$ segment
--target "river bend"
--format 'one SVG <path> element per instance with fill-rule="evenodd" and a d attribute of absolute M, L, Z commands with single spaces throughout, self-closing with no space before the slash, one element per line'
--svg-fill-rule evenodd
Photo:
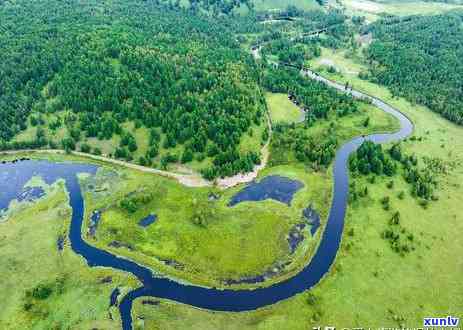
<path fill-rule="evenodd" d="M 82 231 L 84 215 L 84 202 L 77 176 L 80 172 L 96 173 L 96 166 L 29 160 L 13 164 L 9 163 L 0 165 L 1 170 L 6 170 L 23 171 L 24 180 L 36 174 L 44 176 L 46 182 L 53 182 L 60 178 L 64 178 L 68 193 L 72 214 L 69 236 L 72 249 L 87 260 L 89 266 L 109 267 L 132 274 L 140 280 L 143 286 L 128 293 L 122 300 L 119 306 L 123 329 L 128 330 L 132 329 L 132 304 L 137 297 L 148 296 L 166 299 L 201 308 L 217 311 L 227 311 L 236 312 L 252 310 L 279 302 L 311 288 L 319 282 L 329 271 L 334 261 L 341 242 L 348 197 L 348 158 L 366 139 L 378 143 L 386 143 L 403 139 L 412 133 L 413 125 L 405 115 L 379 99 L 354 90 L 346 90 L 344 86 L 328 80 L 305 68 L 301 73 L 355 97 L 368 99 L 380 109 L 394 116 L 400 123 L 400 129 L 393 133 L 374 134 L 364 137 L 357 137 L 344 144 L 337 152 L 333 168 L 334 186 L 333 197 L 326 226 L 315 254 L 307 265 L 293 277 L 267 287 L 250 290 L 239 290 L 208 288 L 179 283 L 171 279 L 155 277 L 151 270 L 130 260 L 118 256 L 90 245 L 82 239 Z"/>

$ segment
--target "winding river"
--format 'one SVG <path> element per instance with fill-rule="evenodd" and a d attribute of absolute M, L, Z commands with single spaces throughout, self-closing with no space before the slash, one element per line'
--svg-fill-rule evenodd
<path fill-rule="evenodd" d="M 140 280 L 143 286 L 128 293 L 122 300 L 119 306 L 123 329 L 128 330 L 132 328 L 132 317 L 131 313 L 133 301 L 138 297 L 147 296 L 167 299 L 201 308 L 217 311 L 230 311 L 235 312 L 252 310 L 284 300 L 313 287 L 327 274 L 334 261 L 341 242 L 348 197 L 348 170 L 347 166 L 349 155 L 357 149 L 365 139 L 378 143 L 383 143 L 401 140 L 412 133 L 413 125 L 407 117 L 381 100 L 357 91 L 345 90 L 344 86 L 323 78 L 308 70 L 302 70 L 303 74 L 329 85 L 341 91 L 349 93 L 354 97 L 370 99 L 372 103 L 380 109 L 394 116 L 400 123 L 400 130 L 391 134 L 375 134 L 364 137 L 357 137 L 344 144 L 337 152 L 333 169 L 334 173 L 334 192 L 328 220 L 318 248 L 309 263 L 297 274 L 291 278 L 267 287 L 253 290 L 238 290 L 207 288 L 179 283 L 171 279 L 155 277 L 150 269 L 129 260 L 91 246 L 82 239 L 82 230 L 84 215 L 84 202 L 77 175 L 82 172 L 95 173 L 98 167 L 92 165 L 65 163 L 54 163 L 47 161 L 30 160 L 14 163 L 0 164 L 0 173 L 6 174 L 10 180 L 15 177 L 23 184 L 34 175 L 41 175 L 48 184 L 61 178 L 65 180 L 72 212 L 72 218 L 69 234 L 71 246 L 74 251 L 85 258 L 91 267 L 100 266 L 112 268 L 133 274 Z M 21 184 L 13 185 L 17 188 Z"/>

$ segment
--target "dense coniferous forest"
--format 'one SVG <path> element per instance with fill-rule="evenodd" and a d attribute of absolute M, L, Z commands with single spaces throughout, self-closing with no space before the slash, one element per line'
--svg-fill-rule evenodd
<path fill-rule="evenodd" d="M 290 32 L 286 31 L 286 24 L 276 24 L 265 29 L 258 39 L 257 43 L 265 45 L 261 51 L 263 55 L 276 55 L 280 61 L 286 62 L 298 65 L 302 65 L 305 60 L 320 56 L 320 45 L 325 47 L 336 48 L 340 47 L 344 42 L 350 38 L 352 32 L 346 24 L 346 16 L 338 10 L 331 10 L 327 11 L 315 10 L 308 12 L 301 12 L 296 9 L 292 11 L 288 8 L 289 15 L 299 18 L 291 23 Z M 319 31 L 326 28 L 323 39 L 312 33 Z"/>
<path fill-rule="evenodd" d="M 382 146 L 374 143 L 370 141 L 365 141 L 359 148 L 356 152 L 354 156 L 350 160 L 350 169 L 353 171 L 357 171 L 363 175 L 367 175 L 371 173 L 378 175 L 382 175 L 393 176 L 396 172 L 396 164 L 394 164 L 391 158 L 387 154 L 383 152 Z"/>
<path fill-rule="evenodd" d="M 463 91 L 462 87 L 463 65 L 463 11 L 434 16 L 414 16 L 402 18 L 390 18 L 381 20 L 368 28 L 373 34 L 374 41 L 367 50 L 366 55 L 372 65 L 369 78 L 390 88 L 393 94 L 404 96 L 413 102 L 425 105 L 456 123 L 463 124 Z"/>
<path fill-rule="evenodd" d="M 352 97 L 338 92 L 332 88 L 328 87 L 324 84 L 304 77 L 300 75 L 299 70 L 289 67 L 288 68 L 282 67 L 276 68 L 270 66 L 265 72 L 263 80 L 263 84 L 270 92 L 288 93 L 294 96 L 296 102 L 307 110 L 307 114 L 306 118 L 309 125 L 318 118 L 326 118 L 331 111 L 341 116 L 357 111 L 357 106 Z"/>
<path fill-rule="evenodd" d="M 66 110 L 66 115 L 49 124 L 50 130 L 65 125 L 70 133 L 60 142 L 63 149 L 74 149 L 81 139 L 93 137 L 106 141 L 116 134 L 121 136 L 121 143 L 114 156 L 131 160 L 131 154 L 137 147 L 134 137 L 122 128 L 123 122 L 132 121 L 151 130 L 149 150 L 140 162 L 149 164 L 151 159 L 156 156 L 161 142 L 164 148 L 172 148 L 179 144 L 184 145 L 183 161 L 188 162 L 194 155 L 201 159 L 209 155 L 217 165 L 227 158 L 236 165 L 223 172 L 216 166 L 209 176 L 232 174 L 249 168 L 249 162 L 259 162 L 258 154 L 242 155 L 236 150 L 242 135 L 254 125 L 261 123 L 266 103 L 257 84 L 257 70 L 251 57 L 242 50 L 231 32 L 237 25 L 223 18 L 225 24 L 216 24 L 215 20 L 178 8 L 170 9 L 155 2 L 112 1 L 108 3 L 46 0 L 6 2 L 0 7 L 0 50 L 3 56 L 0 66 L 0 107 L 2 114 L 0 125 L 0 145 L 2 149 L 12 148 L 49 146 L 54 147 L 42 128 L 37 131 L 36 138 L 22 143 L 11 143 L 12 138 L 29 125 L 42 125 L 41 114 L 58 114 Z M 176 160 L 177 155 L 163 159 L 164 164 Z M 81 151 L 90 151 L 89 146 L 84 144 Z M 166 137 L 160 142 L 160 133 Z"/>
<path fill-rule="evenodd" d="M 201 11 L 209 13 L 213 15 L 222 14 L 231 14 L 234 10 L 244 6 L 249 9 L 253 9 L 253 2 L 249 0 L 219 0 L 215 1 L 201 0 L 189 0 L 188 3 L 188 7 L 191 11 L 195 12 L 199 12 Z M 174 2 L 169 2 L 170 6 L 175 8 L 180 6 L 180 1 L 178 0 Z"/>

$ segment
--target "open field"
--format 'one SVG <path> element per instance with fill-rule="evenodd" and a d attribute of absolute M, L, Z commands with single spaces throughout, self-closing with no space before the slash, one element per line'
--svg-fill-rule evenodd
<path fill-rule="evenodd" d="M 420 14 L 425 15 L 437 14 L 451 10 L 463 8 L 463 5 L 439 2 L 415 1 L 400 1 L 392 0 L 380 1 L 358 0 L 342 0 L 341 3 L 346 9 L 348 14 L 357 16 L 362 15 L 366 17 L 369 21 L 373 21 L 381 17 L 382 14 L 388 14 L 401 16 L 412 15 L 416 15 Z"/>
<path fill-rule="evenodd" d="M 393 15 L 428 15 L 463 8 L 463 0 L 273 0 L 161 1 L 134 3 L 123 0 L 74 2 L 17 0 L 0 4 L 0 20 L 5 22 L 0 44 L 4 58 L 0 71 L 0 177 L 0 330 L 322 330 L 428 330 L 424 318 L 455 318 L 460 321 L 453 330 L 460 330 L 463 310 L 463 128 L 459 69 L 461 14 L 443 16 L 401 20 L 398 29 Z M 428 105 L 441 114 L 394 95 L 403 95 Z M 367 24 L 384 17 L 391 17 L 380 28 Z M 350 88 L 371 95 L 340 95 Z M 322 84 L 331 83 L 319 76 L 338 82 L 334 91 Z M 382 45 L 375 43 L 365 52 L 373 37 L 385 39 Z M 305 112 L 288 99 L 287 92 L 304 106 Z M 386 82 L 395 93 L 370 81 Z M 289 17 L 266 15 L 285 11 Z M 371 141 L 392 141 L 396 143 L 377 145 Z"/>
<path fill-rule="evenodd" d="M 463 129 L 422 107 L 412 105 L 402 99 L 393 99 L 385 88 L 360 80 L 353 72 L 362 68 L 361 61 L 353 62 L 338 54 L 331 56 L 324 51 L 323 58 L 328 58 L 339 68 L 347 67 L 343 74 L 334 74 L 330 78 L 350 82 L 356 88 L 377 96 L 392 104 L 409 116 L 416 125 L 415 137 L 402 144 L 406 153 L 415 153 L 422 163 L 424 156 L 431 155 L 446 164 L 449 173 L 439 176 L 438 199 L 424 208 L 410 194 L 410 187 L 399 174 L 395 176 L 393 189 L 386 187 L 389 178 L 378 178 L 373 185 L 364 178 L 353 178 L 358 186 L 368 186 L 368 196 L 349 205 L 344 236 L 337 260 L 331 271 L 315 289 L 272 306 L 245 313 L 224 313 L 210 312 L 166 301 L 153 305 L 141 303 L 154 298 L 139 298 L 134 306 L 135 329 L 304 329 L 325 324 L 349 327 L 420 327 L 424 316 L 459 315 L 463 309 L 461 274 L 463 248 L 457 234 L 462 231 L 462 215 L 458 207 L 460 197 L 463 193 Z M 274 261 L 289 258 L 286 235 L 290 227 L 299 220 L 301 209 L 311 202 L 322 215 L 322 230 L 331 197 L 331 169 L 321 174 L 293 164 L 265 169 L 260 175 L 279 174 L 303 181 L 306 187 L 297 193 L 291 207 L 272 201 L 242 203 L 230 209 L 226 205 L 229 199 L 240 187 L 223 192 L 217 201 L 209 201 L 210 188 L 193 189 L 183 187 L 171 180 L 114 166 L 104 166 L 95 178 L 81 178 L 86 200 L 86 220 L 95 209 L 104 209 L 96 239 L 87 238 L 92 244 L 132 258 L 173 277 L 203 285 L 219 284 L 224 275 L 236 279 L 265 271 Z M 390 130 L 394 125 L 387 116 L 367 105 L 362 105 L 360 114 L 346 116 L 332 123 L 340 126 L 335 130 L 342 140 L 362 132 L 361 124 L 366 116 L 370 116 L 370 126 L 365 132 Z M 395 210 L 401 213 L 401 226 L 414 237 L 414 250 L 402 256 L 391 250 L 388 241 L 380 237 Z M 306 240 L 294 258 L 289 272 L 270 280 L 266 285 L 290 275 L 305 263 L 319 240 L 317 236 Z M 121 199 L 151 193 L 151 201 L 144 202 L 143 206 L 131 213 L 121 207 Z M 137 222 L 150 213 L 159 215 L 156 223 L 143 230 Z M 391 209 L 385 212 L 380 201 L 385 195 L 391 198 Z M 110 321 L 95 316 L 99 328 L 111 328 Z M 330 124 L 329 120 L 309 128 L 313 133 Z M 55 160 L 80 159 L 73 156 L 51 155 Z M 107 246 L 115 240 L 127 246 L 118 248 Z M 107 305 L 108 289 L 101 296 Z M 37 209 L 25 209 L 33 214 L 37 217 Z M 169 267 L 157 258 L 171 261 Z M 404 200 L 397 197 L 402 190 L 405 194 Z M 56 234 L 49 244 L 56 244 Z"/>
<path fill-rule="evenodd" d="M 223 193 L 207 188 L 186 188 L 171 180 L 130 170 L 117 169 L 116 176 L 101 170 L 97 175 L 96 182 L 108 181 L 108 175 L 111 175 L 111 184 L 97 188 L 104 190 L 100 193 L 86 191 L 87 220 L 93 210 L 104 209 L 95 240 L 89 239 L 92 244 L 131 258 L 169 275 L 197 284 L 212 286 L 223 286 L 225 281 L 229 279 L 235 280 L 262 274 L 278 263 L 284 261 L 293 261 L 289 271 L 297 267 L 306 260 L 306 255 L 315 245 L 317 240 L 308 236 L 303 247 L 294 255 L 290 255 L 287 235 L 291 227 L 300 222 L 302 210 L 312 202 L 325 218 L 326 212 L 325 204 L 329 203 L 331 191 L 329 176 L 307 173 L 304 167 L 284 167 L 265 170 L 259 175 L 281 174 L 304 183 L 304 188 L 297 193 L 290 207 L 282 203 L 270 200 L 258 203 L 250 202 L 242 203 L 231 208 L 226 205 L 231 197 L 239 188 L 230 189 Z M 119 206 L 119 202 L 130 193 L 136 196 L 142 192 L 151 195 L 150 199 L 131 214 Z M 155 223 L 146 228 L 139 227 L 138 222 L 149 214 L 155 214 L 159 217 Z M 126 247 L 118 248 L 109 246 L 115 241 L 121 242 Z M 216 201 L 209 201 L 210 192 L 221 197 Z M 111 195 L 104 191 L 111 191 Z"/>
<path fill-rule="evenodd" d="M 386 188 L 387 179 L 379 178 L 373 186 L 362 178 L 355 179 L 358 185 L 368 185 L 369 197 L 349 205 L 344 238 L 336 262 L 329 275 L 313 290 L 272 306 L 247 313 L 213 313 L 162 300 L 159 305 L 141 304 L 145 300 L 155 300 L 141 298 L 136 302 L 134 310 L 136 329 L 305 329 L 323 324 L 354 327 L 404 326 L 421 327 L 423 317 L 431 315 L 442 316 L 459 314 L 463 308 L 461 293 L 463 289 L 459 276 L 463 270 L 461 257 L 463 253 L 458 234 L 462 229 L 462 216 L 458 209 L 459 199 L 463 192 L 463 169 L 461 156 L 463 152 L 463 129 L 447 121 L 429 110 L 412 105 L 401 99 L 392 99 L 386 89 L 357 79 L 352 75 L 348 79 L 357 88 L 381 97 L 408 115 L 416 125 L 415 136 L 422 140 L 410 139 L 402 146 L 407 153 L 414 153 L 419 157 L 432 155 L 451 165 L 448 175 L 441 176 L 437 194 L 440 200 L 431 202 L 426 210 L 410 195 L 408 186 L 398 174 L 394 179 L 394 189 Z M 170 197 L 186 198 L 192 203 L 196 197 L 199 204 L 205 200 L 209 190 L 177 188 L 170 180 L 139 174 L 133 171 L 116 168 L 120 178 L 105 181 L 115 186 L 99 186 L 103 197 L 87 200 L 87 220 L 92 210 L 102 205 L 111 205 L 111 196 L 103 196 L 105 191 L 117 196 L 116 200 L 141 185 L 152 186 L 168 187 Z M 414 235 L 416 242 L 415 250 L 404 256 L 395 253 L 381 236 L 394 210 L 401 213 L 401 225 Z M 268 261 L 268 256 L 278 255 L 278 250 L 269 246 L 278 230 L 272 226 L 275 222 L 269 221 L 270 225 L 251 225 L 251 231 L 255 230 L 260 243 L 251 250 L 241 249 L 238 253 L 250 258 L 239 270 L 255 266 L 250 260 L 258 257 Z M 161 239 L 164 234 L 170 235 L 170 241 L 164 241 L 168 251 L 185 239 L 182 232 L 168 233 L 175 228 L 193 227 L 180 217 L 173 218 L 171 224 L 159 216 L 159 222 L 151 226 L 163 225 L 163 229 L 155 239 Z M 126 230 L 144 244 L 145 233 L 139 236 L 136 224 L 143 212 L 125 217 L 116 204 L 107 211 L 114 211 L 114 228 Z M 305 169 L 295 170 L 288 167 L 268 168 L 261 176 L 271 173 L 281 173 L 291 177 L 300 177 L 310 183 L 308 194 L 320 194 L 320 186 Z M 244 203 L 241 209 L 265 207 L 278 212 L 290 209 L 276 202 L 269 201 L 261 203 Z M 235 234 L 229 229 L 225 241 L 214 247 L 217 256 L 233 252 L 228 243 L 233 242 L 228 236 Z M 379 200 L 390 195 L 392 207 L 390 211 L 384 211 Z M 215 270 L 226 269 L 227 262 L 218 257 L 214 262 Z M 293 206 L 303 200 L 301 191 L 296 196 Z M 401 190 L 407 192 L 403 201 L 396 197 Z M 100 231 L 109 223 L 103 214 Z M 233 223 L 250 225 L 243 219 L 236 218 Z M 180 278 L 199 280 L 179 272 Z M 106 305 L 110 287 L 102 295 Z M 248 249 L 258 242 L 251 236 Z M 227 197 L 223 195 L 218 202 L 223 207 Z M 128 255 L 124 248 L 118 248 L 117 253 Z M 169 275 L 169 269 L 153 265 Z M 175 211 L 187 214 L 187 207 Z M 68 157 L 60 155 L 53 155 L 58 160 Z M 24 262 L 36 259 L 27 255 Z M 97 326 L 104 329 L 106 320 Z M 268 210 L 253 210 L 264 214 Z M 191 241 L 182 246 L 194 246 Z M 218 220 L 217 227 L 225 225 Z M 55 245 L 54 238 L 48 245 Z M 51 278 L 47 272 L 43 278 Z M 245 226 L 239 231 L 247 232 Z M 196 260 L 206 258 L 198 255 Z M 342 80 L 340 75 L 332 77 Z M 231 251 L 220 251 L 226 247 Z M 170 275 L 177 276 L 171 269 Z M 205 236 L 211 242 L 215 239 Z"/>
<path fill-rule="evenodd" d="M 224 285 L 219 279 L 238 279 L 243 276 L 264 273 L 277 261 L 293 261 L 281 275 L 287 276 L 297 268 L 303 265 L 317 243 L 319 234 L 312 238 L 309 233 L 295 254 L 290 255 L 286 237 L 291 227 L 296 223 L 301 223 L 301 212 L 311 201 L 324 220 L 326 216 L 326 208 L 331 198 L 330 178 L 322 174 L 307 174 L 304 166 L 266 169 L 262 175 L 278 174 L 303 181 L 305 186 L 297 193 L 289 208 L 286 204 L 270 200 L 257 203 L 245 202 L 231 208 L 226 205 L 229 199 L 239 188 L 228 189 L 223 196 L 219 190 L 208 188 L 187 188 L 170 179 L 72 155 L 59 154 L 25 153 L 5 155 L 2 159 L 13 159 L 17 157 L 30 157 L 34 159 L 47 159 L 53 161 L 70 161 L 95 163 L 102 166 L 96 177 L 81 177 L 85 198 L 86 228 L 94 210 L 103 210 L 102 217 L 95 240 L 87 235 L 87 229 L 83 228 L 83 235 L 90 243 L 145 264 L 162 273 L 199 284 L 210 285 Z M 146 202 L 136 212 L 131 213 L 120 207 L 120 201 L 129 196 L 135 196 L 147 192 L 153 197 L 152 201 Z M 158 216 L 158 221 L 145 229 L 138 225 L 139 220 L 152 212 Z M 126 247 L 116 248 L 108 245 L 114 241 L 122 243 Z M 221 197 L 215 202 L 209 201 L 209 192 Z M 183 269 L 176 269 L 180 264 Z"/>
<path fill-rule="evenodd" d="M 273 123 L 296 123 L 304 119 L 304 112 L 292 102 L 288 99 L 288 95 L 284 94 L 276 93 L 267 93 L 266 98 L 268 106 L 271 119 Z"/>
<path fill-rule="evenodd" d="M 59 182 L 51 186 L 45 186 L 46 196 L 36 202 L 26 206 L 22 203 L 11 205 L 8 220 L 0 223 L 0 273 L 2 277 L 0 288 L 3 295 L 0 313 L 0 329 L 89 329 L 93 328 L 104 329 L 113 329 L 118 327 L 119 312 L 115 307 L 109 308 L 109 299 L 111 292 L 118 286 L 123 291 L 138 284 L 125 274 L 102 268 L 89 268 L 82 258 L 74 254 L 66 240 L 63 252 L 59 251 L 57 245 L 58 236 L 66 236 L 70 218 L 70 211 L 63 183 Z M 38 294 L 39 289 L 52 291 L 48 296 Z M 101 282 L 105 278 L 111 278 L 111 282 Z"/>
<path fill-rule="evenodd" d="M 357 76 L 362 70 L 366 70 L 366 66 L 362 64 L 359 58 L 348 58 L 345 56 L 346 52 L 342 50 L 335 50 L 327 48 L 322 48 L 322 52 L 320 57 L 313 59 L 309 61 L 309 65 L 316 69 L 317 67 L 322 69 L 326 69 L 330 67 L 334 67 L 337 73 L 341 73 L 343 75 L 353 76 Z"/>
<path fill-rule="evenodd" d="M 384 100 L 383 97 L 389 96 L 387 88 L 369 82 L 361 79 L 358 76 L 359 73 L 368 69 L 367 65 L 363 63 L 361 55 L 346 55 L 346 50 L 334 50 L 326 48 L 322 48 L 321 57 L 313 59 L 308 62 L 309 67 L 318 72 L 319 72 L 328 78 L 338 81 L 342 83 L 349 82 L 354 88 L 376 96 Z M 328 67 L 334 67 L 337 72 L 331 73 L 328 71 Z M 379 95 L 374 93 L 381 93 Z"/>
<path fill-rule="evenodd" d="M 285 9 L 289 6 L 294 6 L 300 9 L 305 10 L 311 10 L 316 9 L 321 7 L 315 0 L 253 0 L 255 11 L 268 11 L 280 9 Z"/>
<path fill-rule="evenodd" d="M 430 202 L 425 210 L 410 194 L 410 187 L 399 174 L 394 177 L 394 187 L 390 190 L 385 184 L 391 179 L 377 178 L 376 184 L 370 184 L 363 178 L 355 178 L 356 184 L 368 187 L 369 193 L 367 197 L 349 205 L 342 245 L 335 264 L 330 273 L 315 289 L 272 306 L 247 313 L 212 313 L 165 301 L 156 306 L 143 305 L 140 297 L 134 309 L 134 316 L 144 317 L 135 322 L 137 329 L 177 329 L 187 326 L 191 329 L 309 329 L 313 326 L 334 325 L 338 327 L 422 327 L 424 317 L 453 315 L 460 316 L 463 309 L 462 284 L 459 277 L 463 270 L 463 246 L 459 237 L 463 227 L 463 215 L 458 207 L 463 191 L 463 128 L 453 124 L 425 108 L 412 105 L 403 99 L 393 99 L 385 88 L 358 80 L 353 76 L 348 77 L 356 88 L 377 96 L 392 104 L 409 116 L 415 124 L 415 137 L 402 144 L 406 154 L 415 153 L 422 163 L 423 157 L 431 155 L 448 165 L 448 174 L 440 174 L 437 192 L 439 200 Z M 401 215 L 401 225 L 407 233 L 413 234 L 415 250 L 403 256 L 393 251 L 386 240 L 381 237 L 394 211 L 399 211 Z M 391 209 L 385 212 L 379 200 L 386 196 L 391 196 Z M 406 192 L 403 200 L 397 197 L 400 191 Z M 332 77 L 345 82 L 340 76 Z"/>

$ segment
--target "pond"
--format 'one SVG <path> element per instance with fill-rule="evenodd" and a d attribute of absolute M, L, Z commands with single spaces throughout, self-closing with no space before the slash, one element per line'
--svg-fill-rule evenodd
<path fill-rule="evenodd" d="M 293 198 L 294 194 L 304 186 L 302 182 L 277 175 L 272 175 L 264 178 L 258 182 L 254 181 L 249 184 L 244 188 L 232 197 L 228 205 L 231 207 L 245 201 L 261 201 L 271 199 L 290 205 Z"/>
<path fill-rule="evenodd" d="M 94 210 L 91 215 L 88 227 L 88 236 L 95 238 L 97 229 L 101 219 L 101 211 L 97 210 Z"/>
<path fill-rule="evenodd" d="M 320 216 L 313 207 L 314 206 L 310 205 L 305 209 L 303 211 L 303 215 L 306 220 L 307 220 L 311 227 L 310 231 L 312 236 L 315 235 L 315 234 L 318 229 L 320 225 Z"/>
<path fill-rule="evenodd" d="M 157 215 L 153 214 L 151 214 L 147 216 L 139 221 L 138 225 L 142 227 L 147 227 L 152 224 L 157 220 Z"/>

